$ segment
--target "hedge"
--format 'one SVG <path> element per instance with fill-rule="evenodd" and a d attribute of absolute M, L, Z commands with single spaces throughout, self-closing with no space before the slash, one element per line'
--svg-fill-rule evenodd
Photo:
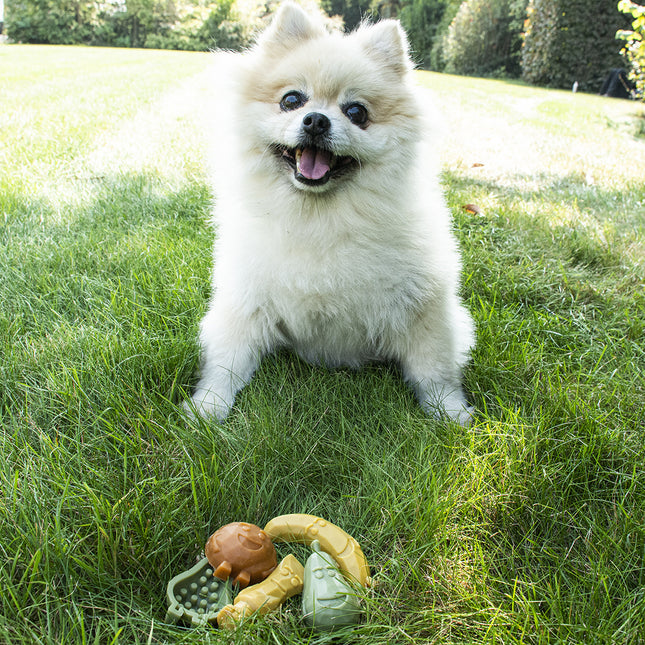
<path fill-rule="evenodd" d="M 619 11 L 615 0 L 531 0 L 528 7 L 522 56 L 522 76 L 527 82 L 557 88 L 571 88 L 576 81 L 581 91 L 598 92 L 607 73 L 613 68 L 624 67 L 620 52 L 622 44 L 616 38 L 616 31 L 629 27 L 629 19 Z"/>
<path fill-rule="evenodd" d="M 526 0 L 464 0 L 451 23 L 444 41 L 444 58 L 446 65 L 446 71 L 459 74 L 483 76 L 518 76 L 520 72 L 519 56 L 521 45 L 521 29 L 526 7 Z"/>

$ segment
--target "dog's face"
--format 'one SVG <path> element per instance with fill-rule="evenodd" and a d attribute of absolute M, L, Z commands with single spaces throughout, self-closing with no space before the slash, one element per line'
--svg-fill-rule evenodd
<path fill-rule="evenodd" d="M 416 137 L 418 115 L 408 87 L 409 63 L 406 37 L 396 22 L 388 21 L 361 28 L 352 34 L 330 33 L 319 23 L 313 21 L 296 5 L 285 5 L 250 54 L 241 82 L 243 133 L 250 153 L 262 169 L 304 191 L 322 193 L 348 184 L 374 181 L 373 172 L 382 177 L 384 166 L 399 166 L 409 155 L 409 149 Z"/>

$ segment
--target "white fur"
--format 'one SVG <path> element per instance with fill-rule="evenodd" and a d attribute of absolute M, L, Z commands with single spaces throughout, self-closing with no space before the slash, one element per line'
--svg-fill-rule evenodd
<path fill-rule="evenodd" d="M 352 34 L 331 33 L 295 5 L 284 5 L 252 51 L 226 57 L 228 71 L 217 75 L 233 81 L 217 90 L 224 110 L 213 117 L 218 127 L 214 165 L 216 238 L 212 303 L 201 324 L 202 370 L 189 409 L 221 419 L 227 417 L 237 392 L 249 381 L 264 355 L 280 347 L 290 347 L 306 360 L 330 366 L 358 366 L 373 360 L 396 360 L 425 410 L 467 424 L 472 416 L 461 389 L 461 371 L 473 341 L 473 322 L 458 298 L 460 261 L 451 223 L 432 161 L 432 141 L 425 141 L 422 112 L 413 88 L 405 35 L 395 20 L 362 27 Z M 321 186 L 307 186 L 296 180 L 292 169 L 270 149 L 274 143 L 296 148 L 304 114 L 314 111 L 324 114 L 331 123 L 330 136 L 334 153 L 358 158 L 358 168 Z M 366 105 L 370 118 L 367 127 L 358 127 L 345 116 L 342 108 L 353 101 Z M 295 89 L 309 97 L 304 107 L 291 111 L 280 110 L 280 98 Z"/>

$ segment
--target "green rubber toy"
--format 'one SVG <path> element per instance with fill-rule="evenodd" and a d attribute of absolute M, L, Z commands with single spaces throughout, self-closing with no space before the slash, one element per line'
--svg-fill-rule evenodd
<path fill-rule="evenodd" d="M 313 552 L 309 557 L 305 565 L 302 598 L 302 608 L 305 625 L 321 629 L 332 629 L 336 627 L 350 625 L 358 623 L 361 617 L 361 609 L 357 595 L 336 565 L 332 557 L 323 551 L 318 540 L 314 540 L 310 546 Z"/>
<path fill-rule="evenodd" d="M 224 606 L 231 603 L 232 598 L 231 585 L 229 581 L 224 582 L 213 575 L 213 569 L 207 558 L 203 558 L 194 567 L 172 578 L 167 585 L 167 597 L 168 607 L 166 615 L 166 622 L 176 623 L 180 620 L 189 621 L 192 625 L 196 626 L 215 621 L 218 613 Z"/>

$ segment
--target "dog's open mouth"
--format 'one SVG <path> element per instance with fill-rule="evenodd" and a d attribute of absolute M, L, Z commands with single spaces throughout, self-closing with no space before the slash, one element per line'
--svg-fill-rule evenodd
<path fill-rule="evenodd" d="M 332 178 L 340 176 L 359 164 L 357 160 L 349 156 L 339 156 L 327 149 L 313 146 L 300 148 L 289 148 L 282 146 L 277 146 L 276 153 L 289 164 L 294 171 L 294 176 L 299 182 L 309 185 L 321 185 L 326 183 Z"/>

